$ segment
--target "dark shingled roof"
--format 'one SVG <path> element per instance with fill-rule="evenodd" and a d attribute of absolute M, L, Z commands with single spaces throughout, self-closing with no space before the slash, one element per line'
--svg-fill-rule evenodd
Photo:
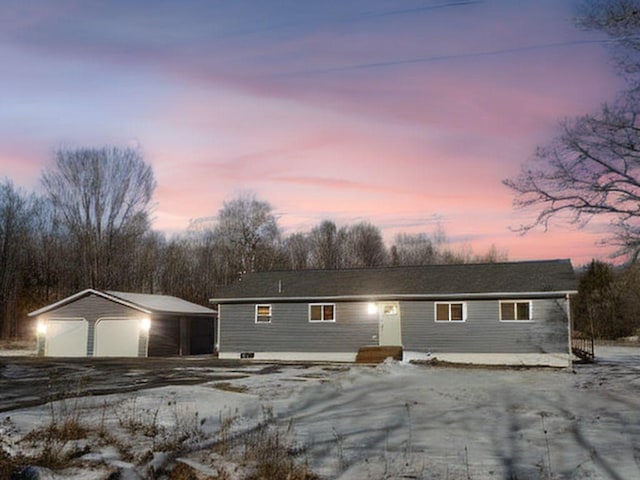
<path fill-rule="evenodd" d="M 548 260 L 520 262 L 476 264 L 412 266 L 332 270 L 308 270 L 263 272 L 247 274 L 235 283 L 222 289 L 211 302 L 220 303 L 244 299 L 283 300 L 297 298 L 365 297 L 380 298 L 419 296 L 476 295 L 529 293 L 534 294 L 566 293 L 576 291 L 576 281 L 573 269 L 569 260 Z"/>

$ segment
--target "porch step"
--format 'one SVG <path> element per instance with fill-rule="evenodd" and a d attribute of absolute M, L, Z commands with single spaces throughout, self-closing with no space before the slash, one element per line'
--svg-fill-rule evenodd
<path fill-rule="evenodd" d="M 390 357 L 398 361 L 402 360 L 403 354 L 403 350 L 401 346 L 365 346 L 360 348 L 356 357 L 356 363 L 381 363 L 385 360 Z"/>

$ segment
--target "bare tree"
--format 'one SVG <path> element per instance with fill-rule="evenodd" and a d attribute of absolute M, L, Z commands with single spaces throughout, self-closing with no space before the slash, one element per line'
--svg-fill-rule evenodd
<path fill-rule="evenodd" d="M 484 254 L 480 254 L 475 256 L 474 262 L 479 263 L 491 263 L 504 262 L 508 261 L 508 252 L 505 250 L 499 250 L 495 244 L 492 244 Z"/>
<path fill-rule="evenodd" d="M 400 233 L 395 236 L 394 243 L 392 247 L 392 263 L 395 265 L 426 265 L 436 263 L 436 250 L 432 241 L 426 233 L 409 234 L 407 233 Z"/>
<path fill-rule="evenodd" d="M 118 264 L 122 265 L 122 257 L 131 253 L 136 244 L 136 240 L 149 230 L 149 215 L 151 207 L 151 200 L 156 184 L 151 167 L 143 159 L 139 151 L 130 148 L 105 147 L 95 148 L 60 149 L 56 152 L 54 165 L 43 172 L 41 181 L 62 222 L 76 241 L 78 259 L 82 269 L 82 278 L 86 285 L 99 288 L 116 288 L 122 279 L 118 272 Z"/>
<path fill-rule="evenodd" d="M 33 265 L 31 283 L 30 291 L 34 299 L 34 307 L 63 297 L 83 287 L 76 266 L 77 262 L 73 260 L 74 248 L 74 242 L 68 231 L 61 223 L 50 201 L 43 197 L 35 197 L 34 202 L 33 214 L 31 218 L 32 237 L 29 247 L 29 258 Z"/>
<path fill-rule="evenodd" d="M 335 269 L 343 267 L 343 245 L 346 234 L 345 229 L 338 229 L 335 223 L 329 220 L 323 220 L 319 226 L 313 228 L 309 234 L 309 238 L 311 246 L 311 264 L 314 268 L 329 269 Z"/>
<path fill-rule="evenodd" d="M 159 289 L 164 294 L 174 295 L 189 300 L 193 300 L 197 295 L 194 290 L 195 284 L 198 281 L 194 274 L 195 261 L 195 257 L 192 245 L 185 237 L 176 237 L 167 242 L 162 250 L 158 276 L 159 276 Z"/>
<path fill-rule="evenodd" d="M 579 13 L 576 19 L 576 23 L 579 27 L 598 30 L 606 33 L 611 40 L 609 45 L 619 72 L 631 85 L 637 87 L 640 70 L 640 39 L 638 35 L 640 28 L 640 2 L 636 0 L 588 0 L 581 4 Z"/>
<path fill-rule="evenodd" d="M 235 276 L 244 272 L 270 269 L 274 263 L 280 235 L 280 231 L 270 203 L 257 200 L 255 196 L 246 194 L 224 203 L 218 214 L 218 222 L 214 229 L 214 233 L 221 244 L 230 267 L 230 273 Z"/>
<path fill-rule="evenodd" d="M 388 254 L 379 228 L 366 221 L 358 223 L 347 228 L 344 243 L 344 267 L 374 267 L 386 264 Z"/>
<path fill-rule="evenodd" d="M 125 291 L 132 291 L 154 293 L 158 292 L 158 268 L 162 261 L 162 253 L 165 243 L 164 233 L 149 230 L 134 239 L 129 239 L 125 236 L 119 236 L 116 243 L 129 250 L 127 255 L 118 255 L 114 257 L 112 265 L 114 272 L 114 286 Z"/>
<path fill-rule="evenodd" d="M 285 240 L 283 246 L 285 256 L 287 259 L 288 268 L 295 270 L 305 269 L 309 266 L 311 251 L 309 236 L 303 233 L 295 233 L 288 236 Z"/>
<path fill-rule="evenodd" d="M 0 335 L 4 338 L 14 338 L 19 336 L 19 320 L 21 316 L 20 305 L 26 272 L 27 264 L 27 246 L 29 242 L 29 219 L 31 214 L 30 201 L 25 193 L 15 188 L 11 181 L 5 180 L 0 186 Z"/>
<path fill-rule="evenodd" d="M 548 146 L 538 148 L 535 157 L 523 166 L 521 173 L 515 178 L 504 180 L 504 184 L 515 192 L 514 204 L 516 208 L 537 210 L 536 218 L 516 229 L 525 232 L 537 226 L 548 227 L 551 220 L 557 218 L 582 227 L 595 217 L 610 220 L 612 235 L 606 241 L 618 246 L 617 255 L 627 255 L 635 262 L 640 252 L 640 103 L 640 34 L 640 3 L 636 0 L 611 0 L 586 3 L 577 21 L 582 27 L 602 30 L 610 36 L 615 58 L 622 74 L 628 79 L 630 88 L 609 105 L 604 105 L 598 113 L 562 121 L 559 134 Z"/>
<path fill-rule="evenodd" d="M 609 218 L 612 224 L 614 237 L 610 240 L 621 248 L 619 253 L 637 258 L 640 248 L 640 124 L 637 117 L 640 112 L 640 97 L 629 93 L 613 106 L 605 106 L 599 114 L 583 116 L 563 123 L 562 134 L 548 146 L 537 150 L 534 162 L 525 165 L 517 178 L 504 180 L 504 184 L 516 193 L 514 203 L 517 208 L 538 208 L 538 214 L 532 222 L 518 227 L 524 233 L 539 224 L 546 228 L 552 218 L 561 217 L 578 226 L 584 226 L 595 216 Z"/>

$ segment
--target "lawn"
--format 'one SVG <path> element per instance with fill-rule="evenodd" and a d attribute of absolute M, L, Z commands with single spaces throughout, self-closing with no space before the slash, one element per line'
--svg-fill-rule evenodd
<path fill-rule="evenodd" d="M 389 361 L 376 367 L 355 365 L 271 365 L 246 363 L 212 375 L 212 380 L 193 385 L 169 385 L 132 392 L 76 397 L 83 385 L 68 385 L 66 398 L 0 414 L 0 441 L 6 462 L 48 466 L 40 478 L 81 479 L 104 479 L 118 471 L 121 478 L 213 479 L 284 478 L 394 479 L 398 478 L 451 479 L 640 479 L 640 347 L 600 347 L 596 365 L 576 365 L 571 369 L 531 368 L 492 368 L 415 365 Z M 0 375 L 17 374 L 6 364 Z M 193 363 L 188 370 L 203 368 Z"/>

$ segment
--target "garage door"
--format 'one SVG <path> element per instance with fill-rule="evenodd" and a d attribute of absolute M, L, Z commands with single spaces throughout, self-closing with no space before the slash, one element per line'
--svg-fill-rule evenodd
<path fill-rule="evenodd" d="M 94 356 L 106 356 L 137 357 L 139 340 L 140 324 L 140 319 L 101 319 L 97 321 L 95 328 L 95 341 Z"/>
<path fill-rule="evenodd" d="M 87 356 L 88 322 L 83 319 L 70 319 L 68 320 L 48 320 L 46 324 L 45 347 L 45 355 L 57 357 L 72 357 Z"/>

